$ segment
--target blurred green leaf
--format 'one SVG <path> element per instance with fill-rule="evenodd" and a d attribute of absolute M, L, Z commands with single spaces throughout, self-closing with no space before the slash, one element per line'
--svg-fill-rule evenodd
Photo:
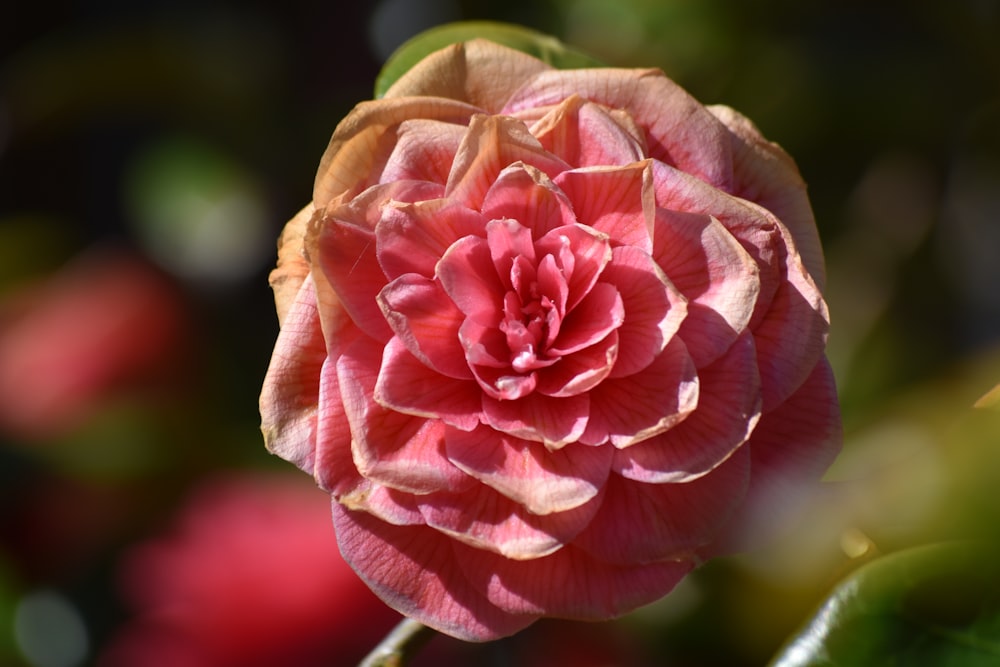
<path fill-rule="evenodd" d="M 389 58 L 376 79 L 375 96 L 380 99 L 394 83 L 417 63 L 431 53 L 452 44 L 478 38 L 486 39 L 529 54 L 557 68 L 566 69 L 603 66 L 600 62 L 587 55 L 564 44 L 554 37 L 516 25 L 487 21 L 471 21 L 452 23 L 436 27 L 419 34 L 406 42 Z"/>
<path fill-rule="evenodd" d="M 840 584 L 808 625 L 783 649 L 772 663 L 772 667 L 856 667 L 893 665 L 974 667 L 1000 664 L 1000 564 L 995 550 L 970 543 L 951 543 L 913 548 L 878 559 L 860 568 Z"/>

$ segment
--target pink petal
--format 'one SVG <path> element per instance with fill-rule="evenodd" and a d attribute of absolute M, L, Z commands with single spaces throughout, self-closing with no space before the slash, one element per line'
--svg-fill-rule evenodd
<path fill-rule="evenodd" d="M 564 172 L 554 179 L 572 203 L 577 221 L 609 235 L 613 245 L 623 244 L 635 246 L 647 252 L 651 250 L 654 213 L 654 202 L 651 175 L 646 161 L 622 167 L 594 167 Z"/>
<path fill-rule="evenodd" d="M 540 443 L 509 437 L 485 427 L 469 432 L 450 430 L 446 433 L 446 451 L 450 461 L 464 472 L 523 506 L 530 513 L 541 515 L 564 511 L 582 505 L 598 495 L 607 477 L 613 453 L 611 448 L 570 444 L 559 450 L 551 451 Z"/>
<path fill-rule="evenodd" d="M 648 367 L 633 375 L 622 378 L 608 378 L 589 392 L 590 405 L 588 426 L 579 439 L 586 444 L 599 444 L 609 441 L 616 447 L 627 447 L 663 432 L 685 419 L 698 406 L 699 382 L 695 368 L 683 342 L 675 337 Z"/>
<path fill-rule="evenodd" d="M 276 341 L 274 351 L 264 380 L 260 401 L 260 407 L 264 440 L 269 451 L 291 462 L 306 472 L 312 473 L 315 461 L 316 431 L 316 412 L 319 399 L 321 370 L 327 357 L 327 347 L 319 323 L 318 310 L 311 276 L 307 276 L 290 306 Z"/>
<path fill-rule="evenodd" d="M 761 403 L 755 349 L 752 336 L 745 332 L 726 353 L 710 365 L 699 370 L 699 398 L 697 408 L 682 422 L 670 429 L 641 443 L 616 452 L 613 470 L 626 478 L 653 484 L 688 482 L 711 471 L 734 452 L 750 436 L 759 418 Z"/>
<path fill-rule="evenodd" d="M 418 180 L 434 182 L 444 185 L 465 130 L 465 126 L 452 123 L 418 118 L 404 121 L 399 125 L 396 133 L 397 141 L 380 177 L 380 182 L 385 183 L 403 180 Z"/>
<path fill-rule="evenodd" d="M 471 119 L 468 130 L 453 164 L 446 188 L 446 195 L 472 208 L 480 209 L 490 188 L 506 167 L 519 162 L 533 166 L 551 178 L 568 168 L 567 164 L 547 152 L 529 132 L 523 122 L 506 116 L 475 115 Z"/>
<path fill-rule="evenodd" d="M 531 126 L 531 130 L 545 148 L 575 167 L 607 165 L 623 165 L 640 161 L 646 157 L 645 145 L 637 129 L 617 120 L 612 110 L 587 102 L 575 94 L 570 96 Z"/>
<path fill-rule="evenodd" d="M 454 123 L 463 126 L 477 109 L 465 103 L 453 100 L 414 97 L 409 99 L 377 100 L 360 103 L 339 123 L 321 160 L 314 184 L 313 199 L 318 210 L 336 201 L 347 201 L 378 182 L 381 171 L 389 159 L 396 142 L 396 130 L 402 122 L 415 119 L 431 119 Z"/>
<path fill-rule="evenodd" d="M 560 327 L 559 334 L 548 350 L 551 355 L 567 355 L 593 345 L 602 340 L 621 325 L 625 318 L 625 313 L 622 298 L 615 286 L 605 282 L 598 282 L 593 288 L 565 317 Z"/>
<path fill-rule="evenodd" d="M 716 544 L 702 551 L 708 554 L 753 546 L 782 528 L 797 509 L 807 506 L 810 495 L 818 491 L 817 482 L 839 453 L 842 443 L 842 429 L 834 377 L 828 362 L 823 357 L 806 380 L 791 397 L 775 409 L 763 415 L 746 445 L 750 450 L 752 470 L 748 499 L 741 511 L 731 520 L 725 536 Z"/>
<path fill-rule="evenodd" d="M 548 556 L 528 561 L 515 561 L 462 545 L 456 547 L 457 563 L 467 578 L 477 590 L 485 590 L 492 603 L 513 614 L 541 615 L 571 619 L 597 621 L 615 618 L 656 600 L 667 594 L 695 566 L 691 560 L 674 560 L 645 564 L 614 565 L 596 559 L 571 544 Z"/>
<path fill-rule="evenodd" d="M 384 348 L 381 368 L 372 389 L 375 401 L 388 410 L 431 419 L 439 419 L 448 424 L 464 430 L 470 430 L 479 424 L 480 401 L 480 390 L 474 381 L 449 378 L 429 368 L 407 350 L 405 344 L 397 337 L 393 337 Z"/>
<path fill-rule="evenodd" d="M 386 277 L 379 266 L 375 252 L 376 246 L 374 233 L 368 229 L 327 218 L 322 226 L 317 239 L 318 256 L 315 261 L 342 304 L 343 308 L 358 327 L 367 335 L 377 340 L 386 341 L 392 334 L 375 298 L 386 283 Z"/>
<path fill-rule="evenodd" d="M 675 166 L 717 187 L 726 187 L 732 183 L 732 161 L 729 131 L 694 98 L 658 70 L 601 68 L 542 72 L 509 99 L 501 113 L 512 114 L 528 108 L 557 104 L 574 94 L 606 108 L 625 110 L 645 132 L 649 157 Z"/>
<path fill-rule="evenodd" d="M 483 589 L 475 589 L 463 573 L 451 539 L 435 530 L 424 526 L 393 526 L 363 512 L 353 512 L 334 504 L 334 524 L 341 552 L 348 563 L 378 596 L 397 611 L 441 632 L 469 641 L 484 641 L 510 635 L 531 624 L 540 614 L 511 614 L 501 610 L 487 600 Z"/>
<path fill-rule="evenodd" d="M 491 427 L 513 436 L 544 443 L 548 448 L 557 449 L 579 439 L 587 425 L 590 401 L 588 394 L 584 394 L 561 398 L 554 398 L 535 393 L 518 400 L 505 401 L 483 396 L 483 416 Z"/>
<path fill-rule="evenodd" d="M 619 358 L 612 372 L 612 377 L 621 377 L 633 374 L 647 367 L 677 332 L 688 311 L 684 298 L 675 288 L 650 255 L 632 246 L 619 246 L 614 249 L 613 258 L 602 275 L 601 279 L 616 285 L 621 296 L 625 312 L 624 323 L 618 330 L 620 338 L 620 351 Z"/>
<path fill-rule="evenodd" d="M 374 230 L 382 218 L 387 207 L 439 199 L 443 197 L 444 187 L 437 183 L 407 180 L 376 185 L 369 188 L 344 204 L 335 207 L 329 216 L 360 227 Z"/>
<path fill-rule="evenodd" d="M 627 480 L 613 473 L 606 484 L 604 501 L 600 510 L 586 530 L 573 543 L 602 561 L 626 565 L 692 557 L 696 550 L 714 540 L 745 497 L 750 477 L 750 451 L 741 447 L 736 453 L 707 475 L 686 483 L 648 484 Z"/>
<path fill-rule="evenodd" d="M 469 482 L 467 477 L 444 457 L 444 425 L 440 421 L 424 419 L 385 408 L 374 401 L 373 394 L 377 390 L 376 380 L 377 360 L 381 351 L 380 345 L 366 339 L 361 339 L 346 349 L 337 363 L 337 375 L 347 420 L 351 431 L 353 460 L 360 474 L 386 486 L 416 493 L 425 493 L 439 489 L 460 488 Z"/>
<path fill-rule="evenodd" d="M 552 553 L 574 538 L 591 520 L 602 501 L 599 495 L 571 509 L 542 515 L 531 513 L 523 506 L 483 484 L 476 484 L 461 493 L 438 492 L 418 497 L 417 502 L 427 524 L 465 544 L 497 553 L 515 560 L 535 559 Z"/>
<path fill-rule="evenodd" d="M 572 224 L 575 219 L 571 205 L 564 195 L 543 172 L 528 165 L 518 163 L 503 169 L 486 194 L 482 206 L 482 215 L 487 219 L 513 219 L 532 231 L 532 235 L 537 238 L 554 228 Z"/>
<path fill-rule="evenodd" d="M 465 353 L 459 339 L 459 333 L 464 317 L 437 282 L 416 274 L 405 274 L 389 283 L 380 293 L 378 299 L 386 320 L 408 351 L 429 367 L 442 374 L 454 379 L 472 379 L 472 373 L 465 359 Z"/>
<path fill-rule="evenodd" d="M 484 235 L 485 223 L 482 215 L 465 207 L 443 199 L 407 204 L 393 202 L 386 206 L 376 227 L 377 257 L 384 273 L 390 279 L 409 273 L 417 273 L 427 277 L 433 277 L 437 262 L 454 242 L 464 237 L 474 235 Z"/>
<path fill-rule="evenodd" d="M 727 350 L 747 327 L 755 307 L 760 289 L 759 269 L 752 258 L 722 224 L 706 214 L 685 213 L 658 208 L 654 236 L 654 257 L 674 285 L 688 299 L 687 314 L 679 334 L 685 341 L 698 368 L 712 362 Z"/>
<path fill-rule="evenodd" d="M 556 397 L 572 396 L 589 391 L 607 378 L 613 370 L 620 351 L 619 335 L 617 331 L 612 331 L 601 341 L 589 347 L 562 357 L 554 365 L 537 371 L 538 379 L 536 390 L 545 395 Z"/>
<path fill-rule="evenodd" d="M 497 326 L 503 311 L 503 296 L 506 290 L 497 273 L 493 263 L 489 246 L 485 239 L 476 237 L 466 237 L 454 243 L 441 258 L 437 267 L 437 275 L 445 291 L 459 309 L 472 320 L 486 326 Z"/>
<path fill-rule="evenodd" d="M 765 412 L 782 403 L 801 385 L 823 354 L 829 328 L 829 317 L 825 301 L 816 286 L 804 271 L 797 256 L 789 256 L 786 279 L 778 289 L 763 320 L 754 329 L 761 375 L 761 385 Z"/>
<path fill-rule="evenodd" d="M 612 251 L 608 236 L 584 225 L 574 224 L 550 230 L 536 241 L 535 248 L 538 255 L 552 255 L 564 277 L 569 292 L 563 309 L 568 310 L 574 308 L 591 290 L 612 257 Z"/>
<path fill-rule="evenodd" d="M 708 110 L 731 130 L 734 166 L 734 181 L 731 193 L 759 204 L 773 213 L 790 232 L 809 274 L 822 290 L 825 280 L 825 270 L 821 244 L 804 182 L 793 160 L 776 144 L 766 140 L 752 122 L 731 108 L 720 106 L 708 106 Z"/>
<path fill-rule="evenodd" d="M 358 485 L 348 493 L 334 494 L 334 502 L 352 511 L 362 511 L 385 522 L 398 526 L 422 526 L 427 524 L 420 512 L 413 494 L 397 490 L 377 483 L 367 478 L 362 478 Z"/>
<path fill-rule="evenodd" d="M 496 274 L 504 283 L 506 290 L 512 289 L 513 285 L 505 280 L 510 278 L 516 257 L 521 258 L 529 263 L 533 263 L 535 256 L 531 230 L 525 227 L 515 219 L 493 219 L 486 226 L 486 236 L 490 253 L 495 269 Z"/>

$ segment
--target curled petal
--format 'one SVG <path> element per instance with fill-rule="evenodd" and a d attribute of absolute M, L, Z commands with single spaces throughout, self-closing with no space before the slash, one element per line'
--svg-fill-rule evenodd
<path fill-rule="evenodd" d="M 587 528 L 573 543 L 602 561 L 624 565 L 693 557 L 697 550 L 714 540 L 745 497 L 750 477 L 750 453 L 748 448 L 742 448 L 707 475 L 686 483 L 649 484 L 627 480 L 613 473 L 609 479 L 601 509 Z"/>
<path fill-rule="evenodd" d="M 513 283 L 512 270 L 514 270 L 515 260 L 519 259 L 521 264 L 532 264 L 535 257 L 531 230 L 525 227 L 515 219 L 493 219 L 486 225 L 486 237 L 492 261 L 497 275 L 504 283 L 505 290 L 516 289 Z"/>
<path fill-rule="evenodd" d="M 617 331 L 613 331 L 596 344 L 560 358 L 550 367 L 539 370 L 536 390 L 543 394 L 554 397 L 572 396 L 591 390 L 611 374 L 615 366 L 620 350 L 619 335 Z"/>
<path fill-rule="evenodd" d="M 534 237 L 538 238 L 552 229 L 572 224 L 575 220 L 571 204 L 564 195 L 543 172 L 527 164 L 518 162 L 503 169 L 486 194 L 482 206 L 482 214 L 487 219 L 512 219 L 531 230 Z"/>
<path fill-rule="evenodd" d="M 670 278 L 672 284 L 688 299 L 687 314 L 680 331 L 698 368 L 713 361 L 727 350 L 748 326 L 760 291 L 759 269 L 749 254 L 718 221 L 705 214 L 683 213 L 659 208 L 654 236 L 654 259 Z"/>
<path fill-rule="evenodd" d="M 460 488 L 468 483 L 468 478 L 447 460 L 444 454 L 444 425 L 440 421 L 423 419 L 384 408 L 373 400 L 376 389 L 376 378 L 374 374 L 377 364 L 371 363 L 380 353 L 379 345 L 367 339 L 361 339 L 344 351 L 337 364 L 337 377 L 352 438 L 351 444 L 354 463 L 361 475 L 387 486 L 414 493 L 426 493 L 439 489 Z"/>
<path fill-rule="evenodd" d="M 472 320 L 486 326 L 496 326 L 503 311 L 503 295 L 506 290 L 498 275 L 494 266 L 489 245 L 484 238 L 470 236 L 459 240 L 451 246 L 440 260 L 437 267 L 437 274 L 443 288 L 458 308 Z"/>
<path fill-rule="evenodd" d="M 446 452 L 452 463 L 468 474 L 524 507 L 528 512 L 541 515 L 564 511 L 580 506 L 598 495 L 608 475 L 613 453 L 611 448 L 591 447 L 572 443 L 553 452 L 540 443 L 506 436 L 483 426 L 470 432 L 451 430 L 446 433 Z"/>
<path fill-rule="evenodd" d="M 546 151 L 530 133 L 523 122 L 506 116 L 493 116 L 477 115 L 470 120 L 468 131 L 456 156 L 446 187 L 446 195 L 472 208 L 480 210 L 488 192 L 504 168 L 519 162 L 533 166 L 551 178 L 568 168 L 567 164 Z"/>
<path fill-rule="evenodd" d="M 556 259 L 567 288 L 567 296 L 563 311 L 572 310 L 589 293 L 612 257 L 612 248 L 607 235 L 579 223 L 553 229 L 537 240 L 535 250 L 538 255 L 549 255 Z"/>
<path fill-rule="evenodd" d="M 399 339 L 406 347 L 408 351 L 429 367 L 440 373 L 456 379 L 472 379 L 472 375 L 459 339 L 459 332 L 464 316 L 443 291 L 437 282 L 416 274 L 406 274 L 390 282 L 380 293 L 378 299 L 386 319 Z"/>
<path fill-rule="evenodd" d="M 381 183 L 388 183 L 407 180 L 428 181 L 444 185 L 453 160 L 465 131 L 464 127 L 457 124 L 435 120 L 415 119 L 403 121 L 398 127 L 396 134 L 396 142 L 380 177 Z"/>
<path fill-rule="evenodd" d="M 371 388 L 374 393 L 374 400 L 389 410 L 415 416 L 442 420 L 448 424 L 464 430 L 473 429 L 479 422 L 479 390 L 474 381 L 449 378 L 428 367 L 409 351 L 399 337 L 393 337 L 385 346 L 377 380 Z"/>
<path fill-rule="evenodd" d="M 590 401 L 589 394 L 582 394 L 566 397 L 555 398 L 536 393 L 517 400 L 498 400 L 489 396 L 483 396 L 483 416 L 491 427 L 513 436 L 544 443 L 548 448 L 557 449 L 580 439 L 587 425 Z"/>
<path fill-rule="evenodd" d="M 385 207 L 375 229 L 378 262 L 387 277 L 392 279 L 407 273 L 416 273 L 433 278 L 437 262 L 449 247 L 458 240 L 466 236 L 485 235 L 485 222 L 481 214 L 444 198 L 408 204 L 393 202 Z"/>
<path fill-rule="evenodd" d="M 609 441 L 616 447 L 626 447 L 663 432 L 685 419 L 698 406 L 699 382 L 695 368 L 683 342 L 675 337 L 648 367 L 637 373 L 623 378 L 608 378 L 589 392 L 590 408 L 588 426 L 579 439 L 586 444 L 601 444 Z"/>
<path fill-rule="evenodd" d="M 530 513 L 521 505 L 483 484 L 477 484 L 460 493 L 435 493 L 420 497 L 418 504 L 427 524 L 465 544 L 497 553 L 514 560 L 532 560 L 554 552 L 573 539 L 591 520 L 600 504 L 600 495 L 570 509 L 543 515 Z"/>
<path fill-rule="evenodd" d="M 576 94 L 566 98 L 531 126 L 531 131 L 545 148 L 575 167 L 610 165 L 624 165 L 643 160 L 646 156 L 646 147 L 640 131 L 635 127 L 630 118 L 624 119 L 620 110 L 612 110 L 588 102 Z"/>
<path fill-rule="evenodd" d="M 639 444 L 616 452 L 613 470 L 626 478 L 653 484 L 687 482 L 706 474 L 725 460 L 747 440 L 757 423 L 761 411 L 760 385 L 753 337 L 746 331 L 724 356 L 697 372 L 700 385 L 698 406 L 686 419 L 672 428 Z"/>
<path fill-rule="evenodd" d="M 346 561 L 378 596 L 397 611 L 441 632 L 469 641 L 486 641 L 510 635 L 531 624 L 541 614 L 512 614 L 499 608 L 488 600 L 485 594 L 471 585 L 460 566 L 453 539 L 427 526 L 394 526 L 364 512 L 351 511 L 334 503 L 334 524 L 340 549 Z"/>
<path fill-rule="evenodd" d="M 553 180 L 564 191 L 572 203 L 578 222 L 607 234 L 615 245 L 622 244 L 634 246 L 647 252 L 651 250 L 655 206 L 649 162 L 645 161 L 622 167 L 595 167 L 564 172 Z"/>
<path fill-rule="evenodd" d="M 613 331 L 621 326 L 625 318 L 625 311 L 621 296 L 616 286 L 600 281 L 564 318 L 557 337 L 549 347 L 549 354 L 562 356 L 570 354 L 591 346 L 604 339 Z"/>
<path fill-rule="evenodd" d="M 660 598 L 671 590 L 695 566 L 692 560 L 669 560 L 656 563 L 617 565 L 601 561 L 573 545 L 569 545 L 545 557 L 528 561 L 515 561 L 459 544 L 456 548 L 458 566 L 477 590 L 485 590 L 489 600 L 499 608 L 516 615 L 533 614 L 580 620 L 603 620 L 619 616 Z"/>
<path fill-rule="evenodd" d="M 614 249 L 613 258 L 600 278 L 615 285 L 622 299 L 624 311 L 624 322 L 618 330 L 620 338 L 620 354 L 612 373 L 612 377 L 621 377 L 633 374 L 647 367 L 656 358 L 678 330 L 686 316 L 687 306 L 685 299 L 672 284 L 650 255 L 632 246 L 619 246 Z"/>

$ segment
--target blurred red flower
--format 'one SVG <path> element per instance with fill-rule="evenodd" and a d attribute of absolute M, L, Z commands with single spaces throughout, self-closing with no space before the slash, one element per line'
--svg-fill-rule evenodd
<path fill-rule="evenodd" d="M 329 506 L 309 482 L 272 475 L 247 475 L 204 482 L 189 498 L 166 533 L 138 546 L 126 556 L 121 572 L 123 593 L 136 615 L 111 641 L 98 664 L 102 667 L 272 667 L 277 665 L 301 667 L 356 664 L 400 618 L 373 595 L 341 558 L 330 522 Z"/>
<path fill-rule="evenodd" d="M 171 370 L 183 334 L 185 317 L 183 300 L 178 288 L 141 257 L 122 250 L 103 250 L 83 254 L 50 277 L 7 294 L 0 306 L 0 428 L 16 437 L 37 440 L 60 435 L 79 425 L 100 403 L 115 392 L 134 387 L 137 381 L 147 383 Z"/>

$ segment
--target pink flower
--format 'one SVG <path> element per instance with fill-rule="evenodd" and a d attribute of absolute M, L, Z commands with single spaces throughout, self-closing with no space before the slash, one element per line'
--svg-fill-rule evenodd
<path fill-rule="evenodd" d="M 123 589 L 136 614 L 105 650 L 98 664 L 102 667 L 254 667 L 356 664 L 398 620 L 398 615 L 383 604 L 354 576 L 339 554 L 329 523 L 329 508 L 315 490 L 280 476 L 248 475 L 204 482 L 185 504 L 167 532 L 135 547 L 123 564 Z"/>
<path fill-rule="evenodd" d="M 730 108 L 702 106 L 657 70 L 601 69 L 558 71 L 527 55 L 478 39 L 433 53 L 396 82 L 383 99 L 359 104 L 337 127 L 316 178 L 313 202 L 288 223 L 273 280 L 282 327 L 262 394 L 263 431 L 269 449 L 309 472 L 336 499 L 334 520 L 343 556 L 389 605 L 443 632 L 468 640 L 487 640 L 513 633 L 543 616 L 593 620 L 615 617 L 663 596 L 704 557 L 725 549 L 734 534 L 755 532 L 753 518 L 772 509 L 772 492 L 816 480 L 839 448 L 839 415 L 832 375 L 823 354 L 829 318 L 821 292 L 822 254 L 804 185 L 790 157 Z"/>

